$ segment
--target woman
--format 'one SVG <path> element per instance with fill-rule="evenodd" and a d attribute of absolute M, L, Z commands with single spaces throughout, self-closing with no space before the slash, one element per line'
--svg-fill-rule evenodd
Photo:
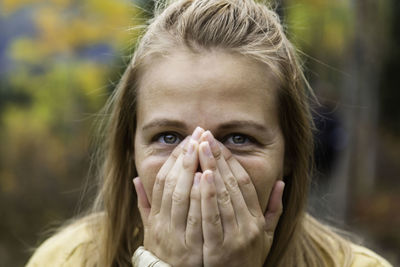
<path fill-rule="evenodd" d="M 264 5 L 248 0 L 177 0 L 157 14 L 139 43 L 135 53 L 108 105 L 111 113 L 105 132 L 106 137 L 104 149 L 99 158 L 102 163 L 99 174 L 100 186 L 93 210 L 90 214 L 74 222 L 44 243 L 31 259 L 27 266 L 154 266 L 331 266 L 391 266 L 386 261 L 367 249 L 355 245 L 337 235 L 307 214 L 305 208 L 312 158 L 312 123 L 307 96 L 313 95 L 307 86 L 293 47 L 286 38 L 276 14 Z M 132 187 L 133 177 L 136 191 Z"/>

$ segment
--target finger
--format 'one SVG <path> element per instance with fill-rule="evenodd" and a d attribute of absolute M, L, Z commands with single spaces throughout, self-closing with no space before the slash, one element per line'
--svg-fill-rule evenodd
<path fill-rule="evenodd" d="M 153 187 L 152 196 L 152 204 L 151 215 L 155 215 L 159 213 L 161 208 L 161 204 L 166 177 L 172 167 L 175 163 L 183 148 L 183 147 L 189 139 L 189 137 L 187 137 L 181 143 L 181 144 L 174 149 L 169 157 L 168 157 L 167 161 L 163 164 L 158 173 Z"/>
<path fill-rule="evenodd" d="M 183 154 L 182 163 L 180 171 L 172 197 L 171 218 L 171 222 L 173 227 L 177 230 L 183 233 L 185 231 L 188 211 L 189 207 L 189 199 L 193 182 L 194 176 L 197 169 L 198 163 L 198 145 L 197 141 L 191 140 L 186 144 L 183 150 Z"/>
<path fill-rule="evenodd" d="M 133 179 L 134 186 L 137 194 L 137 196 L 138 206 L 142 220 L 144 226 L 147 226 L 149 214 L 150 214 L 151 207 L 147 197 L 142 183 L 139 177 L 137 177 Z"/>
<path fill-rule="evenodd" d="M 201 165 L 203 170 L 209 169 L 213 171 L 215 178 L 214 180 L 217 194 L 217 199 L 223 227 L 225 233 L 232 233 L 237 227 L 237 223 L 235 214 L 230 195 L 221 176 L 219 168 L 217 168 L 217 160 L 221 154 L 219 148 L 217 147 L 218 150 L 212 150 L 209 145 L 209 141 L 205 141 L 200 144 L 200 151 L 199 156 Z M 208 130 L 202 135 L 202 139 L 207 132 L 211 134 Z M 211 142 L 214 140 L 210 140 Z"/>
<path fill-rule="evenodd" d="M 204 245 L 209 248 L 215 247 L 220 245 L 223 241 L 223 232 L 222 225 L 219 212 L 214 181 L 214 174 L 209 170 L 205 170 L 202 175 L 200 181 L 201 203 L 202 225 L 203 236 L 204 238 Z"/>
<path fill-rule="evenodd" d="M 199 141 L 202 134 L 204 133 L 204 129 L 200 127 L 196 127 L 194 131 L 191 136 L 191 139 L 197 141 Z"/>
<path fill-rule="evenodd" d="M 178 178 L 181 172 L 183 158 L 183 154 L 181 153 L 178 157 L 170 171 L 166 176 L 162 198 L 161 202 L 160 215 L 161 213 L 164 219 L 170 223 L 172 202 L 172 198 Z"/>
<path fill-rule="evenodd" d="M 227 181 L 229 185 L 232 185 L 232 188 L 236 188 L 236 184 L 239 186 L 242 196 L 245 202 L 250 213 L 255 217 L 262 217 L 263 213 L 260 205 L 257 192 L 253 183 L 250 177 L 246 171 L 227 148 L 223 144 L 219 143 L 219 148 L 220 146 L 223 155 L 219 161 L 219 168 L 223 173 L 223 177 L 228 177 L 232 174 L 235 178 L 236 183 L 232 181 Z"/>
<path fill-rule="evenodd" d="M 201 212 L 201 204 L 200 187 L 199 182 L 200 184 L 200 179 L 202 174 L 198 172 L 195 174 L 194 181 L 191 191 L 190 198 L 190 205 L 188 214 L 187 218 L 186 233 L 186 243 L 188 246 L 200 244 L 203 242 L 202 228 L 201 219 L 202 219 Z"/>
<path fill-rule="evenodd" d="M 265 230 L 268 234 L 273 235 L 274 232 L 278 223 L 283 210 L 282 198 L 285 184 L 283 181 L 279 180 L 275 184 L 272 190 L 265 215 Z"/>
<path fill-rule="evenodd" d="M 213 167 L 221 172 L 221 176 L 224 182 L 226 188 L 229 193 L 233 209 L 237 223 L 237 225 L 243 225 L 247 223 L 250 213 L 244 199 L 241 191 L 235 177 L 228 167 L 223 168 Z M 202 166 L 206 164 L 202 157 L 202 153 L 199 153 L 200 162 Z M 200 143 L 200 151 L 204 150 L 203 149 L 203 143 L 208 143 L 208 141 Z M 209 165 L 218 164 L 214 161 L 210 161 Z M 220 155 L 219 162 L 222 158 Z M 207 154 L 206 150 L 203 154 Z"/>

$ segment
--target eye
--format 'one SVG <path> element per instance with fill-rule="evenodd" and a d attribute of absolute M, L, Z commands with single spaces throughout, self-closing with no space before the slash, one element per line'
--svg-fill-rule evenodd
<path fill-rule="evenodd" d="M 179 144 L 182 140 L 182 139 L 179 135 L 175 133 L 168 132 L 166 133 L 162 133 L 158 135 L 157 136 L 156 138 L 157 142 L 168 145 L 174 145 Z"/>
<path fill-rule="evenodd" d="M 253 142 L 252 138 L 246 135 L 237 133 L 235 133 L 230 135 L 225 139 L 225 143 L 236 145 L 245 145 Z"/>

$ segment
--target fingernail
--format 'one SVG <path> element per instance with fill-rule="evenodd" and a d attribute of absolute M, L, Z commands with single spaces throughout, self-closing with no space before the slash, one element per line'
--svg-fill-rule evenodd
<path fill-rule="evenodd" d="M 195 144 L 194 143 L 192 140 L 190 140 L 188 146 L 187 153 L 188 155 L 192 155 L 193 153 Z"/>
<path fill-rule="evenodd" d="M 209 184 L 212 184 L 214 181 L 214 177 L 212 171 L 208 170 L 206 170 L 205 173 L 206 179 Z"/>
<path fill-rule="evenodd" d="M 197 186 L 200 182 L 201 173 L 196 173 L 194 179 L 194 185 Z"/>
<path fill-rule="evenodd" d="M 212 154 L 208 141 L 204 141 L 206 142 L 201 142 L 205 145 L 202 145 L 202 149 L 206 156 L 211 157 L 212 157 Z"/>
<path fill-rule="evenodd" d="M 199 139 L 201 136 L 203 129 L 200 127 L 196 127 L 196 128 L 193 133 L 192 135 L 192 139 L 196 140 L 200 140 Z"/>
<path fill-rule="evenodd" d="M 207 140 L 209 143 L 211 147 L 215 146 L 216 142 L 215 144 L 215 140 L 212 134 L 208 129 L 206 132 L 207 133 L 206 136 Z"/>

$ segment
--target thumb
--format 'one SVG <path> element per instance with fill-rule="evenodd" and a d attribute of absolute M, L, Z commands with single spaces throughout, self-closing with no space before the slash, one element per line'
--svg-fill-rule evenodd
<path fill-rule="evenodd" d="M 139 210 L 144 226 L 147 226 L 148 218 L 150 213 L 151 207 L 150 203 L 149 202 L 143 185 L 139 177 L 137 177 L 133 179 L 133 181 L 137 195 L 138 201 L 138 206 Z"/>
<path fill-rule="evenodd" d="M 273 236 L 275 229 L 276 228 L 283 210 L 282 200 L 285 183 L 282 181 L 277 181 L 274 186 L 271 193 L 265 215 L 265 231 L 269 234 Z"/>

